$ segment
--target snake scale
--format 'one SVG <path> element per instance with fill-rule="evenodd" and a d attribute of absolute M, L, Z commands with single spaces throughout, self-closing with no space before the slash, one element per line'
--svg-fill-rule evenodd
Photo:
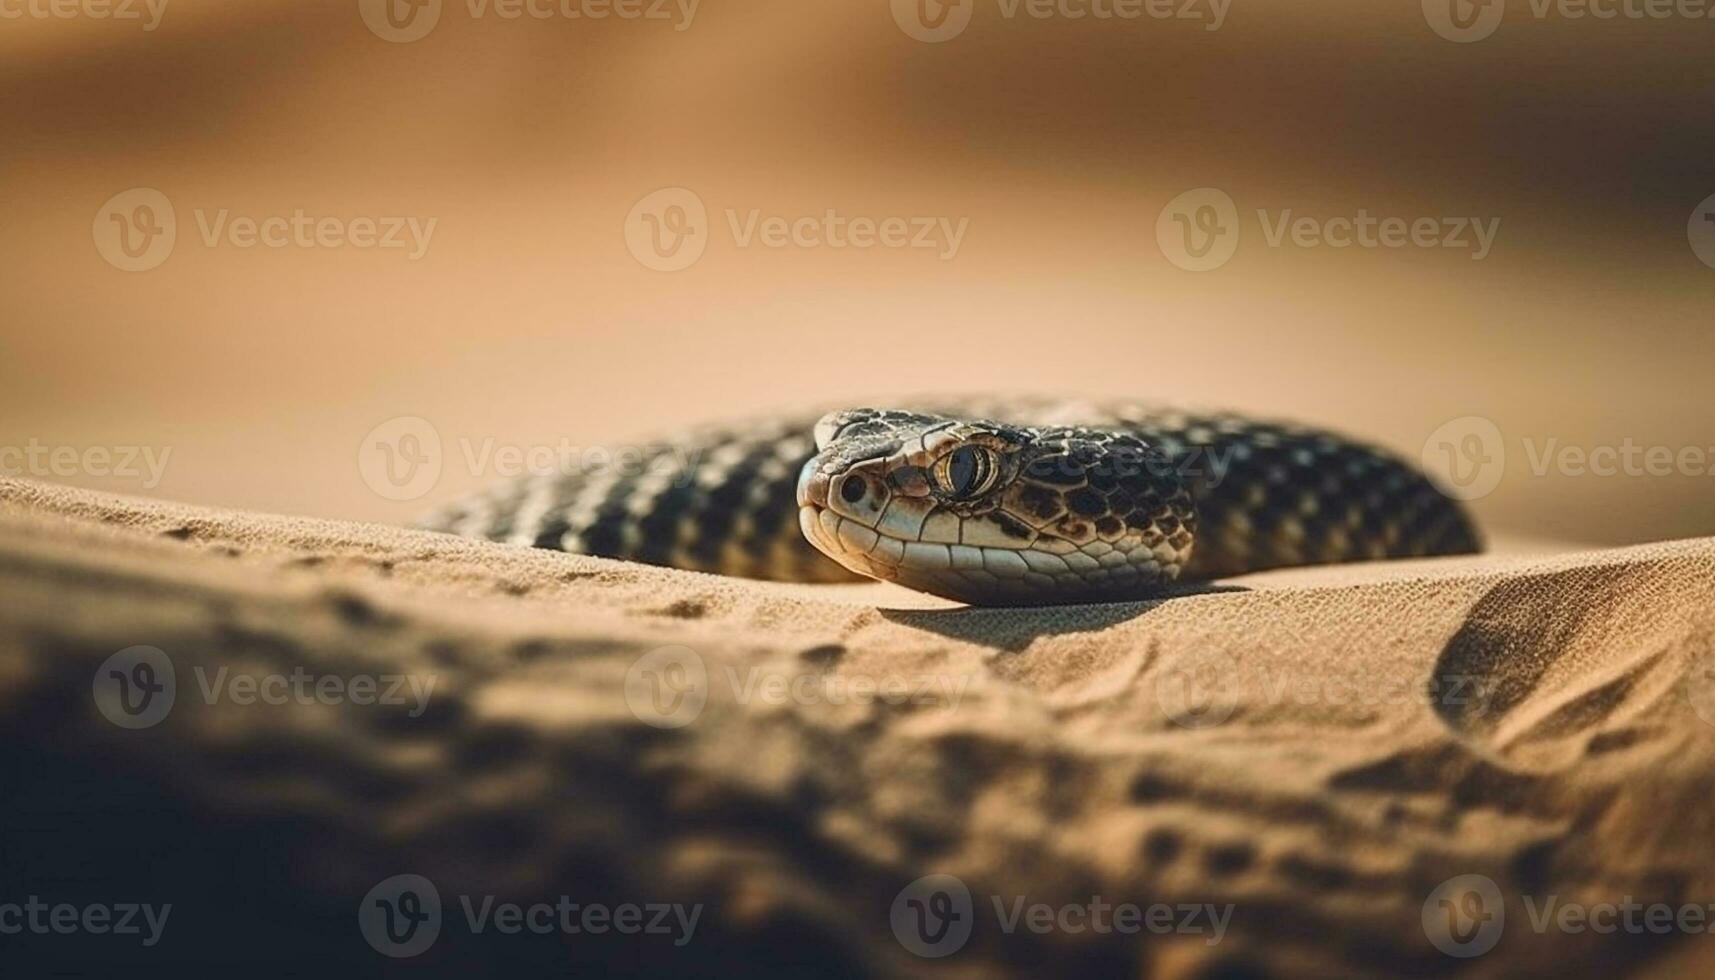
<path fill-rule="evenodd" d="M 460 535 L 728 575 L 809 583 L 875 578 L 977 605 L 1025 605 L 1127 600 L 1159 595 L 1179 580 L 1207 580 L 1285 566 L 1473 552 L 1479 536 L 1465 511 L 1412 466 L 1384 450 L 1323 430 L 1229 413 L 1183 411 L 1140 405 L 1016 398 L 1008 401 L 924 402 L 908 409 L 852 409 L 705 428 L 640 452 L 632 465 L 528 475 L 444 508 L 420 526 Z"/>

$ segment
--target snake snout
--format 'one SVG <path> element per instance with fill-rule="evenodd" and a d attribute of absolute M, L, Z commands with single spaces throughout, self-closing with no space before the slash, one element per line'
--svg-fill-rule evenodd
<path fill-rule="evenodd" d="M 881 525 L 896 496 L 886 483 L 886 457 L 854 460 L 835 451 L 826 451 L 809 461 L 800 472 L 797 488 L 800 527 L 811 545 L 849 570 L 879 578 L 872 551 L 882 543 Z"/>
<path fill-rule="evenodd" d="M 826 474 L 822 472 L 819 458 L 813 457 L 802 466 L 796 487 L 796 502 L 801 507 L 810 507 L 823 508 L 827 506 L 829 480 Z"/>
<path fill-rule="evenodd" d="M 859 464 L 831 474 L 824 468 L 803 478 L 799 502 L 801 507 L 808 506 L 823 510 L 844 519 L 873 527 L 888 508 L 892 493 L 877 466 Z"/>
<path fill-rule="evenodd" d="M 884 507 L 889 493 L 884 480 L 860 467 L 848 468 L 842 472 L 832 473 L 817 459 L 811 459 L 800 471 L 796 492 L 797 505 L 836 510 L 846 517 L 857 519 L 871 518 Z"/>

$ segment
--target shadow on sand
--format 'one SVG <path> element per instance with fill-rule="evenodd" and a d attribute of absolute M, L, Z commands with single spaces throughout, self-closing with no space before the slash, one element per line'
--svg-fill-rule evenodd
<path fill-rule="evenodd" d="M 1192 597 L 1221 593 L 1249 591 L 1237 586 L 1197 583 L 1177 587 L 1157 597 L 1141 601 L 1029 607 L 971 607 L 932 610 L 910 609 L 879 609 L 880 614 L 891 622 L 945 637 L 1013 653 L 1021 652 L 1042 636 L 1097 632 L 1143 615 L 1160 606 Z"/>

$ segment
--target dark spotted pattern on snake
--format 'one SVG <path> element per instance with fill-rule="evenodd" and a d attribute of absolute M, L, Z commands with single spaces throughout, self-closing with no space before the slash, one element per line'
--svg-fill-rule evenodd
<path fill-rule="evenodd" d="M 1474 552 L 1478 534 L 1462 508 L 1413 467 L 1384 450 L 1326 431 L 1225 413 L 1194 413 L 1140 405 L 1023 399 L 838 411 L 707 428 L 633 454 L 629 464 L 527 476 L 448 507 L 424 522 L 426 527 L 467 536 L 709 572 L 786 581 L 831 582 L 871 577 L 978 605 L 1025 605 L 1136 599 L 1159 595 L 1179 580 L 1201 581 L 1285 566 Z"/>

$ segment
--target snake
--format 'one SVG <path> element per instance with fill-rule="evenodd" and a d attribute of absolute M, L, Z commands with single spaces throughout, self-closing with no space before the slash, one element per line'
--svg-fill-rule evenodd
<path fill-rule="evenodd" d="M 897 407 L 783 413 L 736 423 L 716 424 L 516 477 L 440 508 L 418 526 L 467 537 L 731 576 L 810 583 L 880 580 L 974 606 L 1026 606 L 1143 600 L 1246 573 L 1296 566 L 1471 553 L 1482 549 L 1478 530 L 1464 507 L 1420 470 L 1387 449 L 1324 429 L 1226 411 L 1194 411 L 1145 404 L 1044 398 L 901 402 Z"/>

